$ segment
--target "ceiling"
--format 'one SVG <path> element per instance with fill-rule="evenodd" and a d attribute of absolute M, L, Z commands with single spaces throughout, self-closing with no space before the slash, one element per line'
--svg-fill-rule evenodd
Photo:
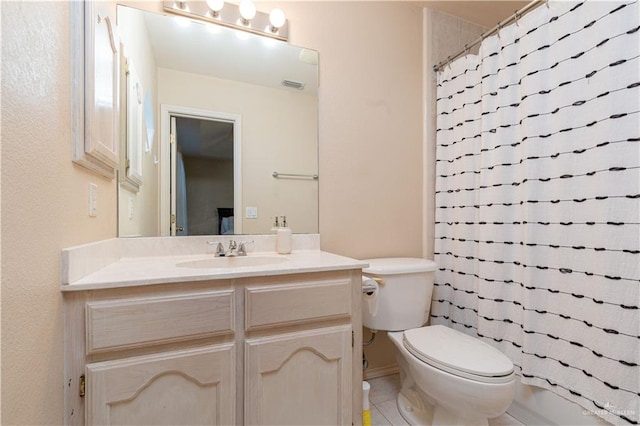
<path fill-rule="evenodd" d="M 530 3 L 530 1 L 493 1 L 475 0 L 459 1 L 451 0 L 445 1 L 429 0 L 419 2 L 421 6 L 438 10 L 460 18 L 486 27 L 491 28 L 512 15 L 518 10 Z"/>

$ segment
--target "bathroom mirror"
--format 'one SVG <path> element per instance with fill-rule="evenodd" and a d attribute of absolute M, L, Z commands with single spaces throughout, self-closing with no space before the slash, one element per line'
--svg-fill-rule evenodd
<path fill-rule="evenodd" d="M 121 167 L 119 175 L 118 214 L 118 233 L 120 237 L 181 235 L 252 234 L 269 234 L 275 216 L 285 216 L 294 233 L 318 233 L 318 52 L 265 37 L 213 24 L 117 5 L 117 25 L 121 46 L 121 63 L 126 64 L 121 75 Z M 127 105 L 134 102 L 139 106 L 136 115 L 127 114 Z M 135 98 L 126 92 L 127 82 Z M 136 132 L 126 132 L 126 128 L 135 128 Z M 176 127 L 172 133 L 172 117 Z"/>

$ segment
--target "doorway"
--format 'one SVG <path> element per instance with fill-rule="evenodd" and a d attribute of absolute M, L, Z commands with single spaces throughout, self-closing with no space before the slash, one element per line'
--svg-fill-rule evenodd
<path fill-rule="evenodd" d="M 162 234 L 174 236 L 203 235 L 224 235 L 242 232 L 241 217 L 233 214 L 241 209 L 241 194 L 240 117 L 236 115 L 174 106 L 162 105 L 162 138 L 161 179 L 162 183 L 161 210 L 166 213 L 161 216 Z"/>

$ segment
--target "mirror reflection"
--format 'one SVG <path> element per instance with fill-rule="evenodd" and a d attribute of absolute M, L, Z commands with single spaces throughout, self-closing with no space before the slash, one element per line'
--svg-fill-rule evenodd
<path fill-rule="evenodd" d="M 256 234 L 270 233 L 275 216 L 285 216 L 294 233 L 318 233 L 317 139 L 318 129 L 318 52 L 260 36 L 220 26 L 118 5 L 117 22 L 125 66 L 121 78 L 121 167 L 119 175 L 118 233 L 120 237 L 181 235 Z"/>

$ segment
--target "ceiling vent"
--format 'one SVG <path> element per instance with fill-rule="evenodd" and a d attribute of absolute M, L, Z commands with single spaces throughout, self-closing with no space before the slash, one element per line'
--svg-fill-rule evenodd
<path fill-rule="evenodd" d="M 304 84 L 299 82 L 287 80 L 283 80 L 281 83 L 283 86 L 299 90 L 303 90 L 304 88 Z"/>

